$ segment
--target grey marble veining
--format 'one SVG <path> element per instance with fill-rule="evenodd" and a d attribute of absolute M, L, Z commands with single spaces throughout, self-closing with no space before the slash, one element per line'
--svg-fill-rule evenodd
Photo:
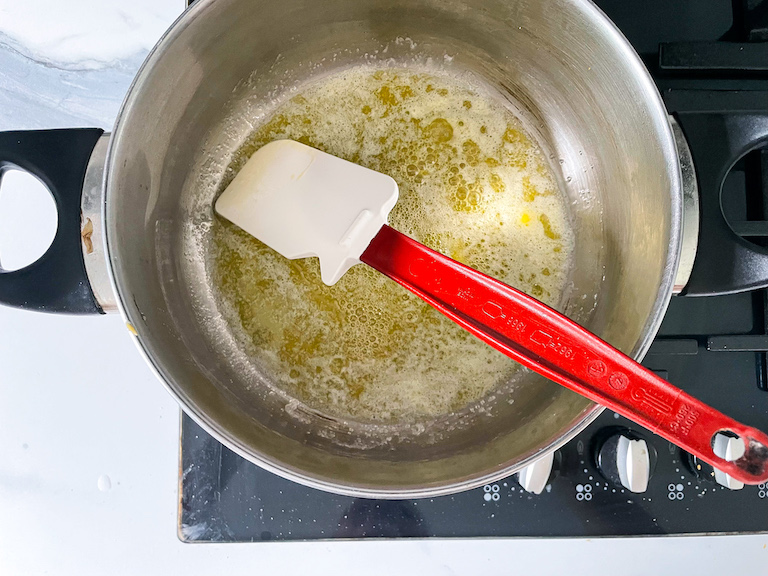
<path fill-rule="evenodd" d="M 72 127 L 100 127 L 109 130 L 113 124 L 123 99 L 146 54 L 142 52 L 121 60 L 114 65 L 98 69 L 67 69 L 35 59 L 18 51 L 5 35 L 0 34 L 0 130 Z"/>

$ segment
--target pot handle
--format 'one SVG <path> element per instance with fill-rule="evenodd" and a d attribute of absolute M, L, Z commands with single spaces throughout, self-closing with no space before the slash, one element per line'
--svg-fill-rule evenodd
<path fill-rule="evenodd" d="M 54 130 L 17 131 L 0 132 L 0 178 L 9 169 L 20 169 L 37 177 L 48 189 L 54 198 L 58 215 L 57 231 L 49 248 L 38 260 L 23 268 L 13 271 L 4 271 L 0 267 L 0 303 L 24 309 L 75 314 L 103 313 L 90 287 L 84 263 L 81 234 L 81 197 L 86 168 L 97 141 L 104 132 L 100 129 L 60 129 Z"/>
<path fill-rule="evenodd" d="M 693 113 L 677 112 L 677 119 L 688 142 L 698 184 L 700 217 L 696 254 L 690 276 L 681 294 L 688 296 L 705 296 L 740 292 L 768 286 L 768 250 L 745 240 L 736 234 L 726 220 L 721 207 L 722 185 L 728 173 L 736 162 L 748 152 L 760 148 L 768 143 L 768 113 L 760 111 L 745 111 L 734 113 Z"/>

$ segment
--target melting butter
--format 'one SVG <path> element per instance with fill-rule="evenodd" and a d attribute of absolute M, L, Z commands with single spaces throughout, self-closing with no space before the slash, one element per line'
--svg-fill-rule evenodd
<path fill-rule="evenodd" d="M 390 225 L 435 249 L 555 306 L 566 282 L 574 238 L 564 200 L 539 146 L 515 116 L 496 99 L 452 77 L 399 69 L 355 69 L 325 78 L 281 105 L 259 126 L 235 156 L 221 186 L 222 191 L 255 150 L 274 139 L 291 138 L 392 176 L 400 185 L 400 199 L 390 216 Z M 321 283 L 317 259 L 289 261 L 223 219 L 217 219 L 213 229 L 216 284 L 249 353 L 270 369 L 274 383 L 310 407 L 332 415 L 366 421 L 379 421 L 431 417 L 461 409 L 512 376 L 520 366 L 476 339 L 393 282 L 362 264 L 353 268 L 332 288 Z"/>

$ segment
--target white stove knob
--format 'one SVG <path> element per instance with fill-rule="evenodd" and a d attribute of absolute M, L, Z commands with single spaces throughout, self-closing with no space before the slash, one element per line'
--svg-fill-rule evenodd
<path fill-rule="evenodd" d="M 647 490 L 655 457 L 645 439 L 627 430 L 617 432 L 606 439 L 600 448 L 598 455 L 598 467 L 605 478 L 633 493 L 641 493 Z"/>
<path fill-rule="evenodd" d="M 537 495 L 543 492 L 548 482 L 553 465 L 554 451 L 552 451 L 547 454 L 526 467 L 518 474 L 518 481 L 522 488 L 528 492 Z"/>
<path fill-rule="evenodd" d="M 618 440 L 616 451 L 616 463 L 620 482 L 623 487 L 634 493 L 641 493 L 647 490 L 650 474 L 650 456 L 648 447 L 644 439 L 633 440 L 621 434 Z"/>
<path fill-rule="evenodd" d="M 741 457 L 745 451 L 745 446 L 743 441 L 739 438 L 731 437 L 721 433 L 717 433 L 713 443 L 713 450 L 715 455 L 728 461 L 734 461 Z M 731 490 L 739 490 L 743 488 L 744 484 L 718 469 L 714 467 L 714 476 L 717 483 Z"/>

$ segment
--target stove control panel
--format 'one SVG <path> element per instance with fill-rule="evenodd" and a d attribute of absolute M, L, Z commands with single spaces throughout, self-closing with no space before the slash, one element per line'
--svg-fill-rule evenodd
<path fill-rule="evenodd" d="M 561 448 L 538 459 L 517 474 L 473 490 L 441 497 L 407 500 L 374 500 L 323 493 L 285 480 L 255 466 L 226 449 L 185 416 L 183 429 L 181 535 L 184 540 L 237 541 L 375 537 L 607 536 L 749 532 L 768 532 L 768 486 L 735 486 L 708 465 L 697 460 L 673 444 L 606 410 L 594 423 Z M 739 449 L 727 436 L 720 440 L 723 457 L 735 457 Z"/>

